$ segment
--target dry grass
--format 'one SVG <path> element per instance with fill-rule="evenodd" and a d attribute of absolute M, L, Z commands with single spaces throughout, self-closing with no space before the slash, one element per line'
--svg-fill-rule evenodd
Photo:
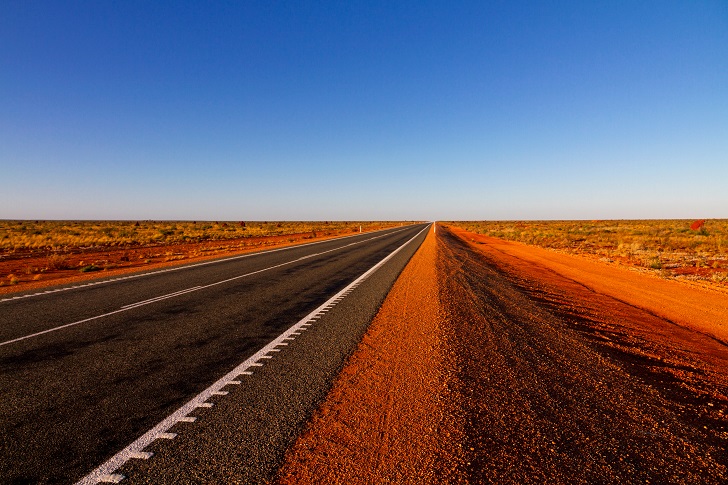
<path fill-rule="evenodd" d="M 451 223 L 469 231 L 503 239 L 511 240 L 575 254 L 594 256 L 604 261 L 624 264 L 655 272 L 666 278 L 680 278 L 728 283 L 728 220 L 722 219 L 705 220 L 702 225 L 692 220 L 632 220 L 582 221 L 460 221 Z"/>
<path fill-rule="evenodd" d="M 372 226 L 372 222 L 238 222 L 143 221 L 19 221 L 0 220 L 0 251 L 6 253 L 17 251 L 42 250 L 55 250 L 75 248 L 104 248 L 218 241 L 250 237 L 273 236 L 307 233 L 315 234 L 331 231 L 340 231 L 347 228 L 358 229 L 359 225 Z"/>
<path fill-rule="evenodd" d="M 0 292 L 21 291 L 29 286 L 38 287 L 92 277 L 95 272 L 120 274 L 138 269 L 178 264 L 186 260 L 197 260 L 258 250 L 268 247 L 277 247 L 350 234 L 360 230 L 369 231 L 402 225 L 404 223 L 371 221 L 361 222 L 256 222 L 128 221 L 0 221 Z"/>

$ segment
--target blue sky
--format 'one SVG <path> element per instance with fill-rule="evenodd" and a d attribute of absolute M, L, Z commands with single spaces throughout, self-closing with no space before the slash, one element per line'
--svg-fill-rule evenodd
<path fill-rule="evenodd" d="M 193 220 L 496 219 L 728 218 L 728 1 L 489 2 L 365 1 L 329 2 L 193 2 L 103 1 L 49 2 L 0 0 L 0 219 L 189 219 Z"/>

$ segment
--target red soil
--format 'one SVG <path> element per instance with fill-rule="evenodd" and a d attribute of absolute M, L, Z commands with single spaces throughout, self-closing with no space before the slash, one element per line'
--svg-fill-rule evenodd
<path fill-rule="evenodd" d="M 0 256 L 0 294 L 6 294 L 41 288 L 53 285 L 64 285 L 76 282 L 145 270 L 155 269 L 239 254 L 318 241 L 352 234 L 351 230 L 333 230 L 314 238 L 310 233 L 291 234 L 275 236 L 257 237 L 166 245 L 134 246 L 123 248 L 94 248 L 88 249 L 72 248 L 62 255 L 62 264 L 55 263 L 51 254 L 40 254 L 36 252 Z M 78 267 L 94 265 L 98 270 L 87 272 L 80 272 Z M 365 232 L 382 228 L 378 226 L 367 227 Z"/>
<path fill-rule="evenodd" d="M 461 440 L 457 420 L 446 408 L 450 366 L 442 365 L 446 358 L 438 306 L 435 239 L 432 231 L 398 279 L 358 348 L 337 380 L 326 401 L 312 420 L 308 429 L 289 452 L 287 464 L 280 471 L 279 484 L 330 483 L 364 484 L 379 483 L 452 483 L 460 481 L 458 455 Z"/>
<path fill-rule="evenodd" d="M 728 296 L 722 292 L 692 287 L 568 255 L 439 227 L 436 240 L 431 234 L 400 276 L 360 345 L 309 426 L 287 455 L 278 483 L 724 483 L 728 482 L 728 347 L 725 342 Z"/>
<path fill-rule="evenodd" d="M 654 276 L 580 257 L 472 233 L 453 226 L 452 232 L 478 250 L 506 260 L 512 267 L 512 271 L 525 271 L 543 278 L 554 273 L 585 286 L 594 293 L 607 295 L 629 304 L 648 310 L 665 319 L 698 332 L 708 334 L 728 344 L 728 289 L 720 287 L 707 287 L 700 285 L 692 285 L 688 282 L 667 280 Z"/>

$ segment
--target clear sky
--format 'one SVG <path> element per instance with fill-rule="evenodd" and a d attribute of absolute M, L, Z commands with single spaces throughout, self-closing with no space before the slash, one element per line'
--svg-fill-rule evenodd
<path fill-rule="evenodd" d="M 728 217 L 728 1 L 513 1 L 256 1 L 0 1 L 0 219 L 155 219 L 230 220 L 723 218 Z"/>

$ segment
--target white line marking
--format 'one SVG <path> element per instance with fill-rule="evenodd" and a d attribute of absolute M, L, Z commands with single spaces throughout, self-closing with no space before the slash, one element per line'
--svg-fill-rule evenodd
<path fill-rule="evenodd" d="M 154 455 L 153 454 L 152 452 L 146 452 L 140 451 L 134 453 L 130 455 L 130 458 L 139 459 L 145 459 L 145 460 L 150 458 Z"/>
<path fill-rule="evenodd" d="M 176 433 L 164 432 L 162 432 L 157 434 L 151 439 L 174 439 L 177 435 Z M 175 419 L 175 423 L 177 422 Z"/>
<path fill-rule="evenodd" d="M 0 347 L 6 345 L 25 340 L 91 321 L 99 319 L 167 299 L 234 281 L 243 278 L 275 269 L 284 266 L 289 265 L 306 258 L 299 258 L 294 260 L 233 277 L 203 286 L 197 286 L 166 295 L 164 295 L 147 300 L 123 306 L 118 310 L 88 318 L 24 336 L 9 340 L 4 342 L 0 342 Z M 357 241 L 343 246 L 313 254 L 306 257 L 311 257 L 318 256 L 377 239 L 385 236 L 388 234 L 384 234 L 361 241 Z"/>
<path fill-rule="evenodd" d="M 195 422 L 197 418 L 196 417 L 186 416 L 178 419 L 178 422 L 185 422 L 190 423 Z"/>
<path fill-rule="evenodd" d="M 100 478 L 99 480 L 100 482 L 111 483 L 120 483 L 125 477 L 124 475 L 118 474 L 108 474 L 110 475 L 105 475 Z"/>
<path fill-rule="evenodd" d="M 146 305 L 152 303 L 177 296 L 191 292 L 195 291 L 202 288 L 201 286 L 197 286 L 191 288 L 160 296 L 146 300 L 122 306 L 121 309 L 128 309 Z"/>
<path fill-rule="evenodd" d="M 223 396 L 228 394 L 228 391 L 223 391 L 219 390 L 211 393 L 211 395 L 216 395 Z"/>
<path fill-rule="evenodd" d="M 197 405 L 198 408 L 209 408 L 213 407 L 213 403 L 203 402 Z"/>
<path fill-rule="evenodd" d="M 241 381 L 237 380 L 232 380 L 227 382 L 226 381 L 226 385 L 240 385 L 241 383 Z"/>
<path fill-rule="evenodd" d="M 95 285 L 106 284 L 113 282 L 150 276 L 174 271 L 178 271 L 201 266 L 221 263 L 244 258 L 257 256 L 274 252 L 283 251 L 319 244 L 356 237 L 363 237 L 361 233 L 318 241 L 273 249 L 262 249 L 252 253 L 247 253 L 242 255 L 227 257 L 186 265 L 179 266 L 114 278 L 106 280 L 89 282 L 85 284 L 76 286 L 59 288 L 42 292 L 16 296 L 0 299 L 0 303 L 13 300 L 30 298 L 44 295 L 49 292 L 54 292 L 67 291 L 78 288 L 83 288 Z M 364 234 L 369 235 L 394 229 L 392 227 L 369 232 Z M 406 229 L 407 228 L 391 231 L 391 235 Z"/>
<path fill-rule="evenodd" d="M 342 295 L 347 291 L 364 281 L 422 233 L 425 228 L 376 264 L 331 298 L 285 331 L 242 363 L 221 378 L 143 435 L 79 481 L 76 485 L 97 484 L 102 477 L 112 473 L 129 460 L 131 454 L 142 450 L 158 437 L 167 434 L 173 434 L 167 432 L 178 420 L 182 416 L 186 416 L 212 396 L 220 392 L 227 383 L 240 375 L 245 375 L 252 366 L 261 366 L 256 362 L 279 345 L 288 345 L 284 341 L 303 324 L 309 321 L 332 301 Z"/>

